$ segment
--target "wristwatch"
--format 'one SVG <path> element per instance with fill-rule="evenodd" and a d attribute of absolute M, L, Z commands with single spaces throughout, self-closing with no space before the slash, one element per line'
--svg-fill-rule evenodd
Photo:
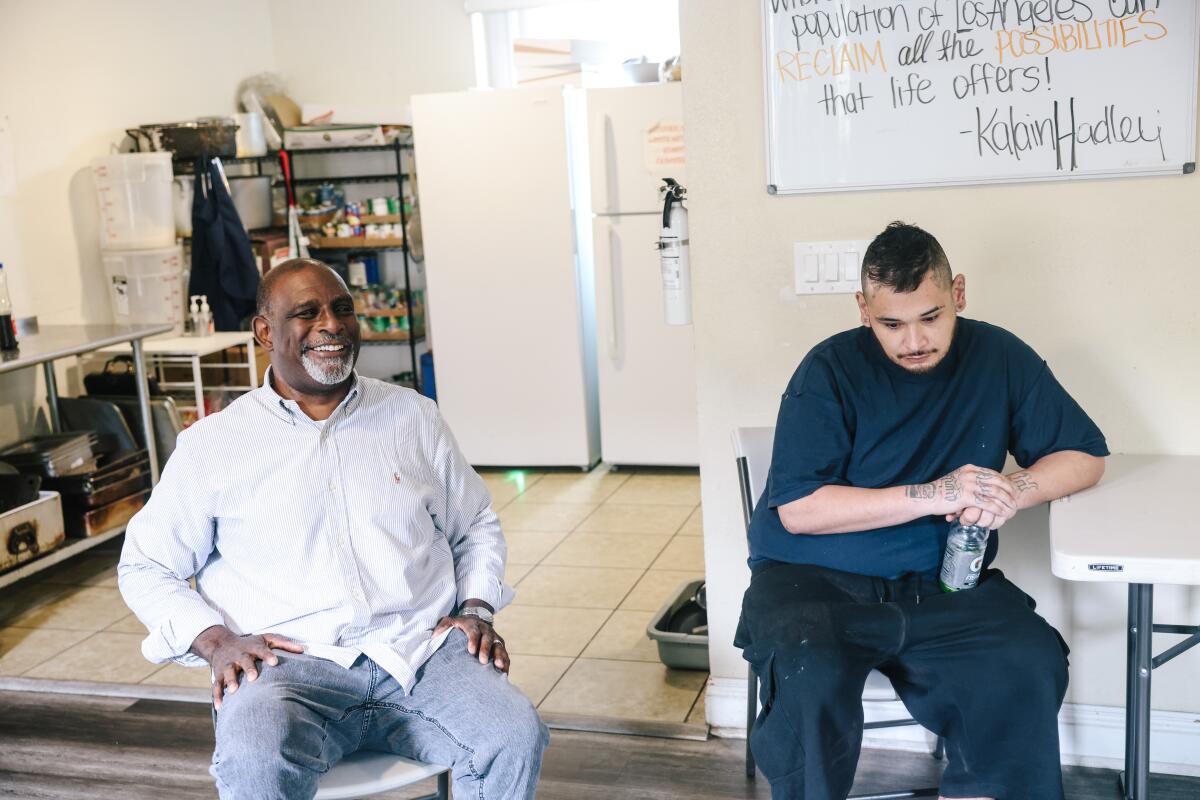
<path fill-rule="evenodd" d="M 463 607 L 458 610 L 457 615 L 461 617 L 466 616 L 471 616 L 476 617 L 488 625 L 493 625 L 494 621 L 494 614 L 486 608 L 481 606 L 471 606 L 469 607 Z"/>

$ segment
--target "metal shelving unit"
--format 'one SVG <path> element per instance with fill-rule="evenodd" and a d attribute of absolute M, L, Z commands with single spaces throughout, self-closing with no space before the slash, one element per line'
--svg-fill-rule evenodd
<path fill-rule="evenodd" d="M 293 178 L 293 185 L 310 185 L 328 182 L 357 183 L 382 182 L 390 182 L 396 180 L 396 176 L 388 174 L 375 174 L 373 175 L 360 175 L 300 178 Z M 315 151 L 297 151 L 289 154 L 293 157 L 297 152 L 304 153 Z"/>
<path fill-rule="evenodd" d="M 292 164 L 292 194 L 295 186 L 325 183 L 378 183 L 395 181 L 397 187 L 401 228 L 404 233 L 404 244 L 400 246 L 337 248 L 336 252 L 345 254 L 379 252 L 398 249 L 402 252 L 405 287 L 408 297 L 410 320 L 412 315 L 411 266 L 407 229 L 408 218 L 404 206 L 404 183 L 408 179 L 403 166 L 403 152 L 413 150 L 413 144 L 397 140 L 390 144 L 355 147 L 345 147 L 294 149 L 286 151 Z M 303 178 L 295 177 L 296 157 L 308 155 L 356 154 L 391 151 L 395 156 L 395 173 L 389 173 L 341 176 L 311 176 Z M 362 341 L 375 346 L 407 344 L 411 361 L 414 389 L 421 391 L 421 372 L 416 347 L 425 338 L 412 336 L 407 340 L 389 340 Z M 309 248 L 320 252 L 323 248 Z M 324 252 L 335 252 L 333 248 Z"/>
<path fill-rule="evenodd" d="M 263 166 L 264 162 L 277 162 L 279 155 L 279 151 L 272 151 L 260 156 L 226 157 L 220 157 L 222 165 L 244 164 L 251 163 L 255 165 L 256 176 L 264 176 Z M 172 164 L 173 173 L 177 176 L 194 175 L 194 159 L 173 159 Z"/>
<path fill-rule="evenodd" d="M 402 251 L 405 289 L 409 292 L 410 312 L 411 316 L 411 263 L 407 237 L 408 216 L 404 208 L 404 186 L 409 177 L 403 168 L 403 153 L 414 149 L 412 142 L 397 140 L 389 144 L 319 148 L 284 149 L 263 155 L 235 158 L 221 157 L 222 164 L 254 164 L 256 176 L 264 176 L 264 163 L 273 162 L 278 164 L 281 153 L 286 153 L 291 164 L 289 192 L 295 196 L 295 187 L 328 183 L 384 183 L 395 182 L 400 203 L 399 215 L 402 229 L 405 233 L 403 246 L 357 246 L 349 248 L 332 248 L 310 247 L 310 251 L 342 254 L 349 257 L 355 254 Z M 394 153 L 395 171 L 384 173 L 296 177 L 297 158 L 301 156 L 378 153 Z M 363 340 L 363 345 L 380 346 L 408 345 L 412 369 L 414 389 L 421 390 L 421 372 L 416 349 L 418 344 L 425 341 L 425 337 L 413 337 L 408 340 Z M 193 159 L 173 161 L 175 175 L 193 175 Z M 286 180 L 287 176 L 281 168 L 274 174 L 281 180 Z"/>

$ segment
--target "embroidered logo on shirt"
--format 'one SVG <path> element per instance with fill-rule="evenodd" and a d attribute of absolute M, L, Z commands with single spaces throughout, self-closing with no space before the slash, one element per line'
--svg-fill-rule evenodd
<path fill-rule="evenodd" d="M 402 478 L 400 474 L 394 472 L 392 476 L 394 483 L 399 484 L 402 482 Z"/>

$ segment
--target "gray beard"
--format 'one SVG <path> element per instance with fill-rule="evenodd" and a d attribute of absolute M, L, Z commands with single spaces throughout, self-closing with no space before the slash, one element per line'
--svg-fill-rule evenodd
<path fill-rule="evenodd" d="M 348 352 L 345 358 L 329 364 L 324 365 L 311 357 L 308 353 L 304 353 L 301 358 L 302 364 L 307 374 L 314 380 L 324 385 L 331 386 L 339 384 L 346 380 L 351 374 L 353 367 L 353 360 Z"/>

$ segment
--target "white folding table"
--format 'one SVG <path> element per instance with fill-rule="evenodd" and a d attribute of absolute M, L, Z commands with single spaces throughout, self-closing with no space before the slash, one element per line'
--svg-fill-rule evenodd
<path fill-rule="evenodd" d="M 234 391 L 250 391 L 257 388 L 257 370 L 254 346 L 254 337 L 251 332 L 218 332 L 203 336 L 183 336 L 145 340 L 141 349 L 148 364 L 158 373 L 160 389 L 189 389 L 194 394 L 197 419 L 205 417 L 203 369 L 232 367 L 246 370 L 248 377 L 247 383 L 243 385 L 222 385 L 218 388 Z M 201 358 L 237 346 L 245 346 L 248 360 L 242 362 L 203 363 Z M 193 377 L 192 381 L 167 382 L 161 379 L 161 368 L 171 365 L 190 365 Z M 108 347 L 102 351 L 108 353 L 125 352 L 122 347 Z"/>
<path fill-rule="evenodd" d="M 1126 800 L 1146 800 L 1149 757 L 1151 678 L 1153 670 L 1200 642 L 1200 625 L 1153 624 L 1153 590 L 1155 584 L 1200 585 L 1200 538 L 1194 509 L 1197 477 L 1200 473 L 1200 456 L 1116 455 L 1107 458 L 1106 472 L 1101 484 L 1050 504 L 1051 569 L 1057 577 L 1075 581 L 1118 582 L 1129 584 L 1127 646 L 1126 745 L 1123 791 Z M 1155 657 L 1152 641 L 1154 631 L 1189 636 Z"/>

